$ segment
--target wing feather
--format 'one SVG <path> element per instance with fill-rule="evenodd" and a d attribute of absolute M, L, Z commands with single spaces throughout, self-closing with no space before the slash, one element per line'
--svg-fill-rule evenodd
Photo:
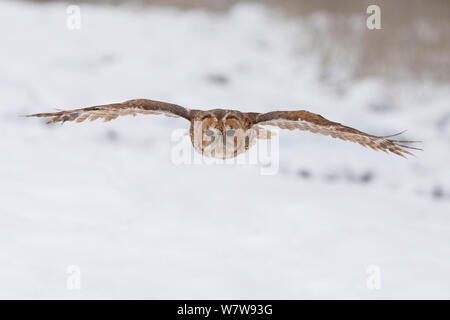
<path fill-rule="evenodd" d="M 182 117 L 189 120 L 191 119 L 191 110 L 174 104 L 144 99 L 134 99 L 121 103 L 96 106 L 78 109 L 54 112 L 55 113 L 40 113 L 28 115 L 25 117 L 49 117 L 48 123 L 51 123 L 71 121 L 82 122 L 86 120 L 95 121 L 93 120 L 102 119 L 106 122 L 115 119 L 120 116 L 143 114 L 161 114 L 170 117 Z"/>
<path fill-rule="evenodd" d="M 393 140 L 389 138 L 402 134 L 403 132 L 388 136 L 374 136 L 336 122 L 330 121 L 320 115 L 302 110 L 300 111 L 276 111 L 258 115 L 256 119 L 256 124 L 261 125 L 265 125 L 278 126 L 279 128 L 291 130 L 298 129 L 326 135 L 343 140 L 354 142 L 366 147 L 376 150 L 380 150 L 387 153 L 391 152 L 400 156 L 405 157 L 405 155 L 414 155 L 408 150 L 423 150 L 406 144 L 421 142 L 419 141 Z"/>

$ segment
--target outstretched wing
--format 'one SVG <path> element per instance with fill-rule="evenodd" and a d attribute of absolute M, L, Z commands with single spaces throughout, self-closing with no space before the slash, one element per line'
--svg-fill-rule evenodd
<path fill-rule="evenodd" d="M 302 110 L 303 111 L 278 111 L 260 114 L 256 118 L 256 124 L 261 125 L 268 125 L 277 126 L 283 129 L 287 129 L 292 130 L 296 129 L 305 130 L 315 133 L 319 133 L 325 135 L 329 135 L 334 138 L 355 142 L 365 147 L 369 147 L 375 150 L 381 150 L 387 153 L 391 152 L 405 158 L 405 154 L 414 155 L 406 149 L 423 150 L 406 144 L 419 142 L 417 141 L 393 140 L 389 138 L 399 135 L 404 132 L 388 136 L 376 136 L 365 133 L 350 127 L 345 126 L 339 123 L 330 121 L 317 114 Z"/>
<path fill-rule="evenodd" d="M 190 120 L 190 116 L 191 110 L 185 108 L 177 105 L 157 101 L 142 99 L 134 99 L 122 103 L 94 106 L 85 108 L 62 111 L 51 113 L 42 113 L 27 115 L 27 117 L 50 117 L 48 123 L 72 121 L 81 122 L 88 120 L 92 121 L 101 118 L 106 122 L 114 119 L 120 116 L 142 114 L 161 114 L 170 117 L 181 117 Z"/>

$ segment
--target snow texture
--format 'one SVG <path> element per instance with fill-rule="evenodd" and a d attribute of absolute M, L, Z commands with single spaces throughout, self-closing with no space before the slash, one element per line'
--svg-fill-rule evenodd
<path fill-rule="evenodd" d="M 429 82 L 387 82 L 379 78 L 352 80 L 345 65 L 328 81 L 321 81 L 321 64 L 306 27 L 316 20 L 287 19 L 263 6 L 240 3 L 224 14 L 203 11 L 156 7 L 81 5 L 81 30 L 67 29 L 67 5 L 0 1 L 0 154 L 0 298 L 90 298 L 236 298 L 350 298 L 367 299 L 390 298 L 450 298 L 450 97 L 448 85 Z M 176 165 L 171 161 L 172 131 L 189 126 L 185 120 L 156 116 L 124 117 L 105 124 L 101 121 L 48 126 L 40 119 L 21 118 L 17 115 L 124 101 L 133 98 L 147 98 L 201 108 L 227 107 L 260 112 L 282 109 L 304 109 L 375 135 L 392 134 L 408 128 L 403 138 L 424 140 L 424 151 L 409 159 L 365 149 L 358 145 L 306 132 L 280 131 L 279 169 L 277 175 L 261 175 L 260 165 Z M 81 272 L 81 289 L 70 291 L 68 267 L 76 265 Z M 366 282 L 373 280 L 372 265 L 380 272 L 380 288 L 372 291 Z"/>

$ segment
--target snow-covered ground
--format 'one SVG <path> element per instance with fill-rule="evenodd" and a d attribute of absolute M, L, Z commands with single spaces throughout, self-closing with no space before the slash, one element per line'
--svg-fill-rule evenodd
<path fill-rule="evenodd" d="M 389 83 L 375 78 L 352 81 L 344 68 L 336 71 L 336 81 L 321 82 L 320 62 L 304 21 L 288 20 L 260 5 L 239 4 L 223 15 L 199 10 L 182 11 L 173 8 L 81 6 L 81 30 L 68 30 L 66 5 L 0 1 L 0 156 L 0 298 L 419 298 L 450 298 L 450 87 L 430 82 Z M 175 165 L 171 158 L 173 130 L 188 127 L 184 120 L 154 116 L 124 117 L 108 123 L 94 122 L 48 126 L 38 119 L 21 118 L 17 115 L 123 101 L 133 98 L 146 98 L 172 102 L 191 107 L 238 107 L 243 110 L 263 112 L 278 109 L 305 109 L 373 134 L 383 135 L 409 129 L 404 138 L 424 140 L 424 151 L 408 159 L 364 149 L 360 146 L 305 132 L 279 132 L 279 169 L 276 175 L 262 175 L 258 165 Z M 70 285 L 80 270 L 81 290 L 70 290 Z M 321 18 L 313 18 L 307 23 L 320 23 Z"/>

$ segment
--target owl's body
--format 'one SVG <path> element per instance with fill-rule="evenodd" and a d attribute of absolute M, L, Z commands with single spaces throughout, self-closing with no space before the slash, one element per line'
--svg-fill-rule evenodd
<path fill-rule="evenodd" d="M 205 156 L 225 159 L 234 157 L 246 151 L 255 144 L 257 139 L 271 139 L 271 133 L 260 126 L 276 126 L 283 129 L 299 129 L 327 135 L 344 140 L 352 141 L 376 150 L 394 153 L 403 157 L 407 154 L 412 154 L 405 149 L 422 150 L 405 144 L 417 142 L 388 139 L 396 135 L 386 136 L 373 136 L 349 127 L 328 120 L 317 114 L 302 110 L 298 111 L 276 111 L 267 113 L 241 112 L 237 110 L 219 109 L 206 110 L 189 109 L 173 104 L 144 99 L 128 100 L 123 103 L 104 105 L 51 113 L 43 113 L 30 115 L 27 117 L 50 117 L 49 123 L 71 121 L 81 122 L 88 119 L 92 121 L 101 118 L 105 121 L 109 121 L 123 115 L 150 114 L 161 114 L 171 117 L 182 117 L 190 122 L 190 136 L 192 144 L 195 150 Z"/>
<path fill-rule="evenodd" d="M 243 113 L 236 110 L 214 109 L 205 111 L 197 110 L 192 111 L 193 115 L 190 126 L 190 135 L 192 144 L 195 150 L 205 156 L 223 159 L 232 158 L 246 151 L 253 146 L 258 138 L 263 139 L 269 137 L 271 133 L 254 125 L 257 113 Z"/>

